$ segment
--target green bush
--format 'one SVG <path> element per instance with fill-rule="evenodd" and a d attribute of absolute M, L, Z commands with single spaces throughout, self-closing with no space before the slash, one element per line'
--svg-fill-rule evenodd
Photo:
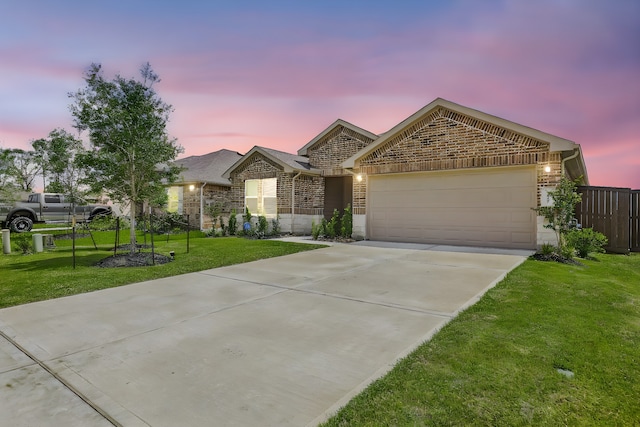
<path fill-rule="evenodd" d="M 110 231 L 115 230 L 118 226 L 118 218 L 114 216 L 101 216 L 94 219 L 88 223 L 89 228 L 93 231 Z M 120 229 L 123 230 L 129 229 L 130 225 L 128 220 L 124 217 L 120 217 L 119 224 Z"/>
<path fill-rule="evenodd" d="M 236 214 L 237 216 L 235 209 L 233 209 L 230 214 L 229 220 L 228 223 L 228 232 L 230 236 L 236 235 L 237 229 L 237 219 Z"/>
<path fill-rule="evenodd" d="M 251 223 L 252 215 L 248 207 L 246 207 L 245 210 L 245 212 L 243 216 L 244 223 Z"/>
<path fill-rule="evenodd" d="M 566 242 L 563 246 L 559 247 L 559 255 L 568 260 L 570 260 L 574 258 L 575 254 L 575 248 L 571 245 L 567 243 Z"/>
<path fill-rule="evenodd" d="M 349 203 L 344 209 L 341 221 L 341 236 L 345 238 L 351 238 L 353 231 L 353 223 L 351 206 Z"/>
<path fill-rule="evenodd" d="M 267 235 L 268 223 L 267 218 L 264 216 L 260 215 L 259 217 L 258 215 L 258 222 L 257 229 L 256 233 L 258 238 L 262 238 L 266 236 Z"/>
<path fill-rule="evenodd" d="M 325 219 L 327 218 L 323 218 L 320 225 L 320 237 L 328 238 L 329 236 L 329 228 L 328 221 Z"/>
<path fill-rule="evenodd" d="M 544 255 L 550 255 L 556 251 L 556 247 L 554 245 L 547 243 L 546 243 L 541 246 L 540 253 Z"/>
<path fill-rule="evenodd" d="M 574 247 L 579 257 L 586 258 L 591 253 L 598 252 L 602 253 L 605 252 L 603 248 L 608 242 L 607 237 L 603 234 L 595 231 L 591 228 L 587 228 L 585 229 L 574 229 L 569 231 L 566 235 L 566 240 L 568 245 Z"/>
<path fill-rule="evenodd" d="M 318 240 L 319 237 L 322 230 L 322 226 L 320 224 L 316 224 L 315 221 L 312 221 L 312 239 L 314 240 Z"/>
<path fill-rule="evenodd" d="M 32 253 L 32 249 L 31 236 L 26 235 L 22 235 L 14 238 L 14 243 L 17 249 L 24 255 L 30 254 Z"/>
<path fill-rule="evenodd" d="M 340 214 L 338 209 L 334 209 L 332 216 L 330 220 L 327 225 L 327 232 L 326 236 L 331 239 L 333 239 L 340 234 L 341 227 L 340 224 Z"/>
<path fill-rule="evenodd" d="M 280 226 L 279 217 L 277 217 L 271 220 L 272 226 L 271 234 L 274 236 L 278 236 L 281 234 L 281 230 Z"/>

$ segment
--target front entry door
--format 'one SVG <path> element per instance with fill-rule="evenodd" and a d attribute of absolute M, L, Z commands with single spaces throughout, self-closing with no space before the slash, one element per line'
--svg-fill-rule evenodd
<path fill-rule="evenodd" d="M 325 177 L 325 189 L 324 212 L 324 217 L 328 220 L 330 220 L 334 210 L 337 209 L 342 216 L 343 209 L 349 204 L 352 204 L 353 184 L 353 180 L 352 176 L 344 176 L 342 177 Z"/>

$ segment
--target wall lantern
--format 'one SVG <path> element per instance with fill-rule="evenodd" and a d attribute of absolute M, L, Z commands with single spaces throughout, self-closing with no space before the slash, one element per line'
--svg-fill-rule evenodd
<path fill-rule="evenodd" d="M 189 184 L 189 191 L 194 191 L 195 187 L 192 183 L 190 186 Z"/>
<path fill-rule="evenodd" d="M 550 173 L 551 171 L 551 167 L 547 165 L 547 166 L 544 167 L 544 171 L 547 173 Z"/>
<path fill-rule="evenodd" d="M 363 178 L 362 179 L 362 175 L 358 174 L 357 176 L 356 174 L 356 180 L 359 182 L 361 182 Z"/>

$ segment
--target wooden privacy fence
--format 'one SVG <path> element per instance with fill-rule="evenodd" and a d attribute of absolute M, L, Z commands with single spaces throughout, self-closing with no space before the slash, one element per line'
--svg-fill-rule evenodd
<path fill-rule="evenodd" d="M 632 190 L 628 188 L 599 187 L 591 186 L 581 186 L 577 189 L 582 195 L 582 201 L 576 207 L 576 217 L 583 228 L 591 228 L 606 235 L 608 239 L 608 244 L 605 248 L 608 252 L 623 253 L 628 253 L 630 250 L 640 252 L 640 190 Z"/>

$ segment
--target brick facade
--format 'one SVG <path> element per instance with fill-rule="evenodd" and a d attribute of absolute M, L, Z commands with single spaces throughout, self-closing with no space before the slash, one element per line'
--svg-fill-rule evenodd
<path fill-rule="evenodd" d="M 324 176 L 339 176 L 347 174 L 341 166 L 344 161 L 371 143 L 374 140 L 342 126 L 338 126 L 323 138 L 308 149 L 309 162 L 312 167 L 321 170 Z"/>
<path fill-rule="evenodd" d="M 182 215 L 189 215 L 189 223 L 192 228 L 199 229 L 201 225 L 200 218 L 200 212 L 201 206 L 200 197 L 201 187 L 196 185 L 192 191 L 189 189 L 189 185 L 183 185 L 183 190 Z M 223 214 L 230 212 L 230 188 L 217 185 L 206 184 L 202 190 L 204 198 L 204 206 L 216 203 L 221 204 Z M 211 228 L 211 219 L 205 213 L 204 217 L 203 228 Z"/>
<path fill-rule="evenodd" d="M 293 180 L 297 173 L 290 173 L 284 172 L 282 167 L 259 153 L 255 153 L 230 174 L 231 186 L 231 205 L 238 212 L 242 212 L 245 205 L 244 198 L 245 180 L 254 179 L 277 178 L 277 208 L 278 214 L 291 214 L 291 195 Z M 324 180 L 321 176 L 299 175 L 295 180 L 296 213 L 305 214 L 316 214 L 319 208 L 321 211 L 324 201 Z"/>
<path fill-rule="evenodd" d="M 560 153 L 549 153 L 549 144 L 479 120 L 442 108 L 438 108 L 379 147 L 361 160 L 357 172 L 363 175 L 408 172 L 445 170 L 522 165 L 537 165 L 538 173 L 538 205 L 541 188 L 559 182 L 561 164 Z M 366 179 L 354 191 L 354 207 L 365 209 L 365 201 L 359 198 L 356 205 L 356 190 L 362 194 L 366 194 Z M 545 165 L 551 167 L 551 173 L 544 172 Z"/>

